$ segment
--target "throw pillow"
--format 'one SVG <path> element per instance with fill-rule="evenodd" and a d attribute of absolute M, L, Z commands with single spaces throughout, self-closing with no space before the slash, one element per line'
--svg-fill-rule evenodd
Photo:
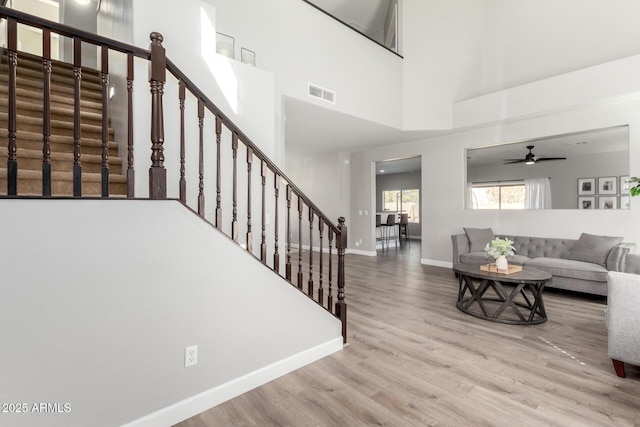
<path fill-rule="evenodd" d="M 580 237 L 573 247 L 569 256 L 569 259 L 580 261 L 588 262 L 601 265 L 606 267 L 607 258 L 611 249 L 622 242 L 623 238 L 619 237 L 592 235 L 586 233 L 582 233 Z"/>
<path fill-rule="evenodd" d="M 495 238 L 495 236 L 491 228 L 482 229 L 470 228 L 464 228 L 465 234 L 466 234 L 470 244 L 470 252 L 484 252 L 486 244 Z"/>

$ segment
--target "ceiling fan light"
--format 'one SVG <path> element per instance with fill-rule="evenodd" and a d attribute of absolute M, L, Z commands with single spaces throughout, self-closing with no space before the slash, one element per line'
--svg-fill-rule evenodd
<path fill-rule="evenodd" d="M 531 159 L 527 159 L 525 163 L 527 165 L 531 165 L 535 164 L 535 160 Z"/>

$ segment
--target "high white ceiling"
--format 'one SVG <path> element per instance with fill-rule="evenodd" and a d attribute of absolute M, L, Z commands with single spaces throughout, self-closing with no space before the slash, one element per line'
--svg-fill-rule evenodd
<path fill-rule="evenodd" d="M 393 143 L 413 141 L 443 133 L 436 131 L 404 131 L 358 118 L 302 101 L 290 98 L 285 98 L 285 124 L 286 146 L 287 153 L 311 156 L 329 152 L 342 151 L 349 152 Z"/>

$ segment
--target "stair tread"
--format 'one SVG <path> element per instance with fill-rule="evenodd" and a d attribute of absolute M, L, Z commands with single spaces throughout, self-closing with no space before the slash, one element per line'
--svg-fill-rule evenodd
<path fill-rule="evenodd" d="M 22 158 L 41 159 L 43 155 L 41 150 L 18 148 L 17 152 L 18 164 Z M 73 153 L 69 153 L 52 151 L 51 156 L 52 161 L 59 160 L 67 160 L 73 163 L 74 157 Z M 94 154 L 81 154 L 81 163 L 102 163 L 102 156 Z M 122 158 L 115 156 L 109 156 L 109 164 L 122 166 Z M 0 150 L 0 158 L 7 158 L 8 154 L 6 150 Z"/>
<path fill-rule="evenodd" d="M 30 89 L 29 88 L 17 87 L 16 90 L 16 99 L 32 99 L 42 103 L 43 99 L 43 94 L 42 90 Z M 73 96 L 68 96 L 52 93 L 50 97 L 52 105 L 59 104 L 70 105 L 72 109 L 75 102 Z M 80 104 L 83 110 L 89 109 L 97 111 L 101 111 L 102 107 L 101 101 L 95 100 L 82 99 Z M 8 95 L 8 85 L 0 85 L 0 99 L 7 99 Z"/>
<path fill-rule="evenodd" d="M 16 136 L 17 141 L 24 140 L 42 142 L 42 134 L 40 133 L 18 130 Z M 60 135 L 52 135 L 52 142 L 63 144 L 74 145 L 74 140 L 72 136 Z M 81 137 L 81 146 L 101 146 L 102 144 L 101 140 L 96 138 Z M 119 144 L 111 140 L 110 139 L 109 144 L 109 148 L 117 148 Z M 4 128 L 5 132 L 0 133 L 0 140 L 5 140 L 9 138 Z"/>
<path fill-rule="evenodd" d="M 26 110 L 40 112 L 42 113 L 43 109 L 42 104 L 36 104 L 32 102 L 17 100 L 16 103 L 17 110 Z M 51 114 L 68 115 L 72 120 L 74 113 L 73 105 L 68 108 L 51 104 L 50 108 Z M 99 121 L 103 118 L 101 113 L 81 110 L 81 119 L 94 120 Z M 0 97 L 0 106 L 4 106 L 8 107 L 8 99 L 6 98 Z"/>
<path fill-rule="evenodd" d="M 34 170 L 18 169 L 18 180 L 42 180 L 42 172 L 39 170 Z M 52 171 L 52 181 L 58 180 L 61 181 L 73 181 L 73 172 L 66 172 Z M 102 182 L 101 173 L 82 172 L 82 182 Z M 109 181 L 115 183 L 125 183 L 128 181 L 125 174 L 109 173 Z M 0 168 L 0 179 L 7 179 L 7 168 Z"/>
<path fill-rule="evenodd" d="M 38 126 L 42 126 L 42 118 L 26 116 L 22 115 L 18 115 L 19 119 L 17 122 L 19 128 L 21 123 Z M 74 129 L 74 124 L 67 121 L 57 120 L 51 119 L 51 128 Z M 102 132 L 102 126 L 85 123 L 81 123 L 81 131 L 100 133 Z M 4 112 L 0 112 L 0 121 L 6 121 L 8 118 L 8 113 Z M 109 135 L 113 135 L 114 131 L 113 128 L 109 128 Z"/>

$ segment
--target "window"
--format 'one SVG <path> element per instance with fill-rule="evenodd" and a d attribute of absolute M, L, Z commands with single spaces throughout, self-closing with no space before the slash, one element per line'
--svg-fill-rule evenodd
<path fill-rule="evenodd" d="M 382 192 L 383 202 L 383 210 L 388 211 L 395 211 L 409 214 L 408 215 L 410 223 L 420 223 L 420 195 L 418 189 L 409 189 L 407 190 L 387 190 Z"/>
<path fill-rule="evenodd" d="M 521 181 L 506 183 L 492 183 L 472 184 L 471 189 L 471 205 L 472 209 L 524 209 L 525 205 L 525 184 Z"/>

